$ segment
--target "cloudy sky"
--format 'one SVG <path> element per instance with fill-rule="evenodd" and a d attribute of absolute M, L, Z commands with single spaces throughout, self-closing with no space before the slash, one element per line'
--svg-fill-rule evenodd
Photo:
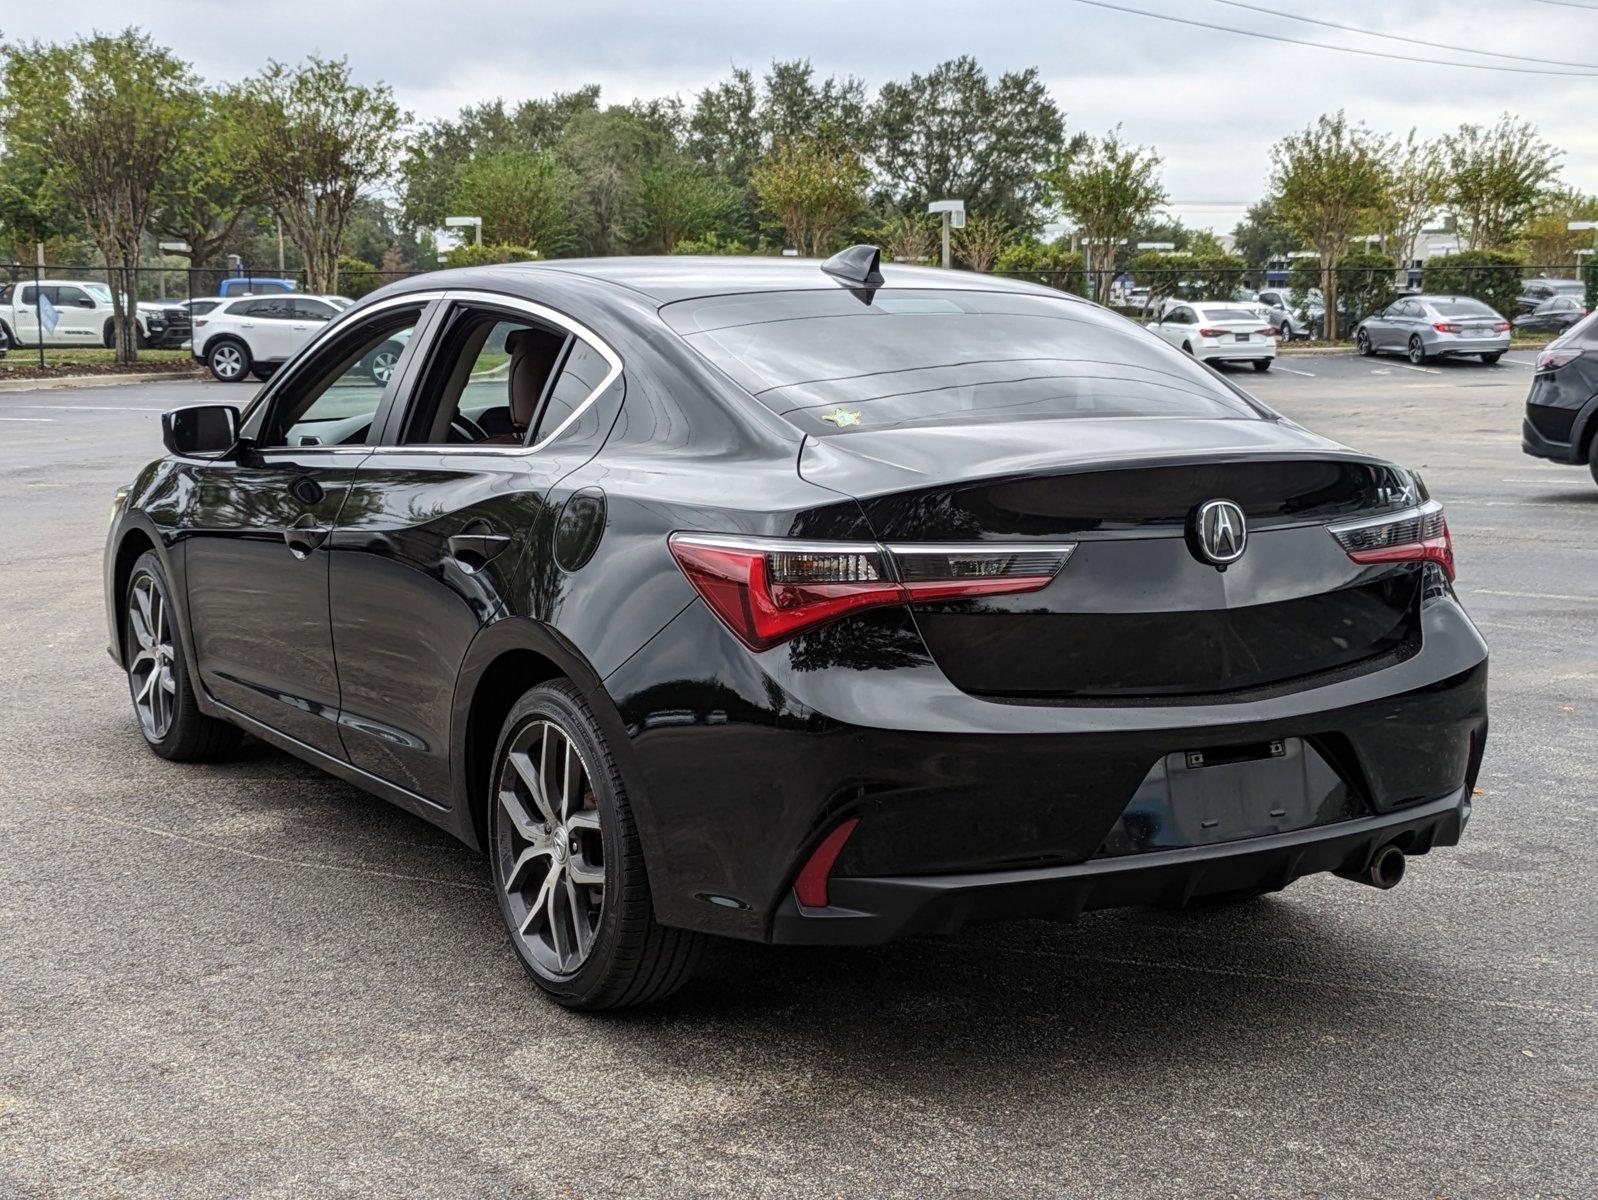
<path fill-rule="evenodd" d="M 1490 122 L 1507 110 L 1531 120 L 1564 151 L 1565 181 L 1598 192 L 1598 0 L 1257 0 L 1256 8 L 1214 0 L 1116 0 L 1106 8 L 1072 0 L 681 0 L 656 4 L 622 0 L 474 0 L 468 5 L 406 0 L 133 0 L 75 0 L 69 4 L 7 4 L 0 31 L 6 37 L 57 39 L 139 23 L 214 80 L 237 80 L 270 56 L 292 61 L 309 52 L 348 56 L 361 77 L 386 79 L 418 119 L 448 114 L 465 104 L 496 96 L 518 99 L 598 81 L 611 102 L 674 92 L 687 97 L 737 64 L 759 67 L 773 58 L 809 57 L 821 73 L 857 74 L 873 86 L 962 53 L 973 53 L 991 72 L 1036 65 L 1074 129 L 1101 131 L 1120 122 L 1128 137 L 1160 149 L 1174 212 L 1189 223 L 1227 230 L 1265 187 L 1269 147 L 1278 137 L 1339 106 L 1379 129 L 1437 134 L 1463 121 Z M 1173 17 L 1386 54 L 1518 68 L 1513 71 L 1437 66 L 1303 46 L 1175 23 Z M 1423 42 L 1388 40 L 1304 23 L 1288 13 Z M 1490 47 L 1499 57 L 1440 47 Z"/>

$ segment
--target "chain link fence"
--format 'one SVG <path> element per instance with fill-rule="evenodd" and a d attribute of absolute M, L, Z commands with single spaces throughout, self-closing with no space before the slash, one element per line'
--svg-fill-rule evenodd
<path fill-rule="evenodd" d="M 129 309 L 142 360 L 188 362 L 195 320 L 224 300 L 247 295 L 307 292 L 303 271 L 271 271 L 242 275 L 220 268 L 142 268 L 132 287 L 121 269 L 79 265 L 0 265 L 0 324 L 9 343 L 10 362 L 41 367 L 115 363 L 114 296 L 120 295 Z M 1230 302 L 1257 306 L 1260 316 L 1287 338 L 1323 338 L 1328 324 L 1319 264 L 1301 259 L 1287 268 L 1252 269 L 1196 263 L 1169 270 L 1051 270 L 995 272 L 1095 299 L 1138 321 L 1154 320 L 1175 302 Z M 1356 324 L 1403 295 L 1420 291 L 1478 298 L 1511 321 L 1532 311 L 1534 300 L 1566 296 L 1588 311 L 1598 306 L 1598 263 L 1541 265 L 1467 265 L 1439 257 L 1416 269 L 1340 268 L 1336 273 L 1338 339 L 1351 340 Z M 388 284 L 423 272 L 365 270 L 340 273 L 339 294 L 356 300 Z"/>

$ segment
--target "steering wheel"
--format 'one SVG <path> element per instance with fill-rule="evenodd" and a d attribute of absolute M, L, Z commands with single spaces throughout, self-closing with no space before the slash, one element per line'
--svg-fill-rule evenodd
<path fill-rule="evenodd" d="M 488 436 L 484 430 L 464 414 L 458 412 L 451 418 L 450 427 L 450 433 L 461 435 L 459 440 L 470 443 L 475 443 L 488 440 Z"/>

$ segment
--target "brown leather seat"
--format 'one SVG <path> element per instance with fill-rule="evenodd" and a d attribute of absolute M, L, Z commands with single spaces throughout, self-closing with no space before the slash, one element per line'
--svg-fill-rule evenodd
<path fill-rule="evenodd" d="M 506 348 L 510 355 L 508 378 L 508 404 L 514 432 L 486 439 L 483 444 L 521 445 L 525 443 L 527 431 L 535 416 L 537 405 L 564 340 L 540 329 L 519 329 L 506 336 Z"/>

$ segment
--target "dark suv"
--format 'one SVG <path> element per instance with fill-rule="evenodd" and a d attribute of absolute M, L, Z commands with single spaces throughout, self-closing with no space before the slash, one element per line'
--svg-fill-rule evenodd
<path fill-rule="evenodd" d="M 1538 357 L 1523 424 L 1523 450 L 1528 454 L 1562 463 L 1587 464 L 1598 482 L 1598 355 L 1598 313 L 1592 313 L 1553 341 Z"/>

